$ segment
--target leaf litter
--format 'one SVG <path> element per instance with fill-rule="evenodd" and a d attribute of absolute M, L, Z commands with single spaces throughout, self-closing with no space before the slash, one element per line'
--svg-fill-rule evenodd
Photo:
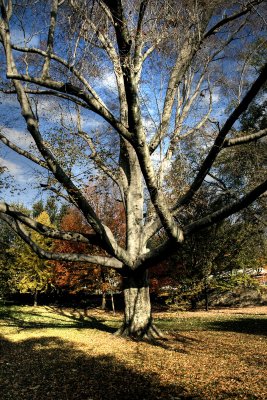
<path fill-rule="evenodd" d="M 243 312 L 212 311 L 208 313 L 161 313 L 156 315 L 157 324 L 162 328 L 167 325 L 168 340 L 153 343 L 137 342 L 114 336 L 109 330 L 110 326 L 117 327 L 121 316 L 114 317 L 110 314 L 97 310 L 88 310 L 87 319 L 81 326 L 73 317 L 73 310 L 63 310 L 65 318 L 59 317 L 62 310 L 40 307 L 33 312 L 38 315 L 32 316 L 33 308 L 15 308 L 8 318 L 3 314 L 0 323 L 1 332 L 0 353 L 0 391 L 2 400 L 44 400 L 66 400 L 79 399 L 83 400 L 128 399 L 135 400 L 162 399 L 171 400 L 180 399 L 211 400 L 230 399 L 263 400 L 267 398 L 267 381 L 266 377 L 267 357 L 267 307 Z M 90 322 L 95 320 L 95 328 Z M 23 320 L 27 321 L 26 325 L 21 324 Z"/>

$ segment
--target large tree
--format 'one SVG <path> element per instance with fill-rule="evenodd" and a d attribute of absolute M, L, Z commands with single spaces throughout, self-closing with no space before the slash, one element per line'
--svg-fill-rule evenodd
<path fill-rule="evenodd" d="M 234 146 L 261 139 L 267 132 L 266 128 L 236 136 L 238 120 L 261 90 L 267 78 L 267 64 L 257 69 L 250 68 L 249 56 L 261 49 L 264 33 L 264 14 L 266 2 L 259 0 L 226 1 L 214 0 L 189 1 L 119 0 L 83 0 L 21 1 L 1 0 L 0 36 L 3 50 L 1 56 L 6 77 L 2 85 L 3 96 L 16 95 L 28 131 L 34 141 L 29 149 L 21 147 L 3 132 L 0 136 L 1 141 L 23 157 L 27 158 L 46 172 L 47 181 L 42 186 L 67 200 L 81 211 L 94 233 L 65 232 L 47 227 L 18 212 L 6 203 L 0 204 L 0 215 L 33 249 L 41 258 L 59 260 L 92 263 L 115 269 L 122 275 L 124 283 L 125 317 L 119 333 L 141 337 L 157 337 L 159 333 L 152 321 L 147 274 L 149 267 L 172 252 L 177 252 L 185 238 L 203 228 L 213 225 L 246 207 L 263 195 L 267 188 L 267 181 L 260 181 L 252 187 L 243 185 L 239 194 L 214 211 L 207 200 L 204 217 L 196 218 L 191 208 L 202 189 L 209 190 L 209 183 L 220 182 L 218 165 L 214 167 L 219 155 Z M 100 173 L 117 187 L 116 197 L 124 206 L 126 218 L 126 232 L 123 246 L 119 243 L 114 232 L 101 218 L 84 189 L 89 180 L 95 182 Z M 48 237 L 94 245 L 105 251 L 104 255 L 53 253 L 45 250 L 32 240 L 25 225 Z M 165 177 L 178 152 L 181 156 L 175 191 L 170 191 Z"/>

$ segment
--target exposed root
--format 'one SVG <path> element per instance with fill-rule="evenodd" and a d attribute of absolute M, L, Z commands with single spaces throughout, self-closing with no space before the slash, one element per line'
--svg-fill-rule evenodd
<path fill-rule="evenodd" d="M 153 324 L 155 323 L 150 323 L 146 326 L 141 328 L 137 328 L 133 326 L 124 323 L 115 333 L 116 336 L 118 336 L 130 338 L 134 340 L 144 340 L 148 341 L 161 340 L 166 340 L 166 338 L 162 332 Z"/>

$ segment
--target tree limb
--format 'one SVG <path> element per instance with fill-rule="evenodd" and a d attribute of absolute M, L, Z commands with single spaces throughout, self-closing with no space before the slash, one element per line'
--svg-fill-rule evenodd
<path fill-rule="evenodd" d="M 50 19 L 50 23 L 48 35 L 47 42 L 46 56 L 42 71 L 42 78 L 45 79 L 49 77 L 50 64 L 51 58 L 51 54 L 53 50 L 54 44 L 54 36 L 56 24 L 57 16 L 58 4 L 58 0 L 53 0 L 52 3 L 51 8 Z"/>
<path fill-rule="evenodd" d="M 190 234 L 199 230 L 207 227 L 219 222 L 233 214 L 238 212 L 250 205 L 253 202 L 267 191 L 267 180 L 262 183 L 238 200 L 229 205 L 226 206 L 203 218 L 188 225 L 184 228 L 185 234 Z"/>
<path fill-rule="evenodd" d="M 72 96 L 65 94 L 52 90 L 48 90 L 32 89 L 24 87 L 25 93 L 30 94 L 48 96 L 53 96 L 61 98 L 65 100 L 71 101 L 73 103 L 77 104 L 77 105 L 89 110 L 93 110 L 92 109 L 89 105 L 82 101 Z M 12 90 L 0 90 L 4 93 L 7 94 L 14 94 L 18 93 L 14 89 Z"/>
<path fill-rule="evenodd" d="M 259 131 L 258 132 L 243 136 L 237 137 L 238 138 L 225 139 L 223 143 L 223 148 L 232 147 L 238 145 L 244 144 L 259 140 L 261 138 L 266 136 L 267 134 L 267 128 L 264 129 Z"/>
<path fill-rule="evenodd" d="M 216 24 L 206 32 L 203 39 L 205 39 L 210 36 L 216 33 L 217 33 L 220 28 L 228 23 L 237 19 L 250 12 L 255 6 L 261 4 L 259 3 L 263 3 L 264 0 L 255 0 L 253 1 L 249 1 L 247 6 L 246 6 L 244 10 L 240 11 L 235 13 L 230 16 L 223 19 Z"/>
<path fill-rule="evenodd" d="M 18 146 L 13 143 L 3 135 L 0 132 L 0 141 L 1 141 L 7 146 L 11 149 L 15 151 L 17 153 L 32 161 L 36 164 L 48 170 L 49 170 L 47 163 L 43 160 L 40 159 L 27 151 L 22 149 Z"/>
<path fill-rule="evenodd" d="M 17 211 L 13 207 L 6 203 L 0 201 L 0 219 L 3 215 L 7 215 L 11 217 L 15 220 L 19 221 L 28 227 L 34 230 L 40 234 L 46 237 L 54 239 L 69 241 L 84 243 L 94 245 L 99 245 L 104 243 L 100 243 L 98 236 L 94 234 L 81 233 L 70 231 L 64 231 L 49 227 L 33 219 L 26 215 L 21 212 Z"/>
<path fill-rule="evenodd" d="M 116 269 L 122 269 L 123 265 L 121 262 L 116 259 L 103 256 L 93 256 L 84 254 L 68 253 L 56 253 L 47 251 L 42 248 L 32 240 L 30 235 L 19 221 L 15 221 L 10 217 L 6 215 L 1 215 L 1 218 L 24 240 L 41 259 L 60 261 L 77 262 L 86 262 L 94 264 L 100 264 L 100 265 Z"/>
<path fill-rule="evenodd" d="M 224 141 L 226 136 L 229 132 L 233 125 L 238 119 L 242 113 L 246 110 L 251 102 L 258 93 L 263 85 L 267 80 L 267 62 L 247 93 L 239 104 L 234 110 L 228 118 L 215 139 L 214 143 L 207 156 L 200 167 L 199 171 L 196 177 L 191 185 L 189 189 L 182 198 L 178 200 L 178 201 L 173 209 L 174 212 L 181 206 L 189 203 L 192 198 L 196 192 L 200 187 L 213 164 L 219 153 L 222 149 L 224 145 Z"/>

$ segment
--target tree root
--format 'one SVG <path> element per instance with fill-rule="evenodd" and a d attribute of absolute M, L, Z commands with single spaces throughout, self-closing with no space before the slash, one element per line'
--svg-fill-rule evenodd
<path fill-rule="evenodd" d="M 162 332 L 156 327 L 154 323 L 151 322 L 144 327 L 140 327 L 138 328 L 134 326 L 124 323 L 122 325 L 114 334 L 115 336 L 119 336 L 133 339 L 134 340 L 143 340 L 147 341 L 162 340 L 166 340 L 166 338 Z"/>

